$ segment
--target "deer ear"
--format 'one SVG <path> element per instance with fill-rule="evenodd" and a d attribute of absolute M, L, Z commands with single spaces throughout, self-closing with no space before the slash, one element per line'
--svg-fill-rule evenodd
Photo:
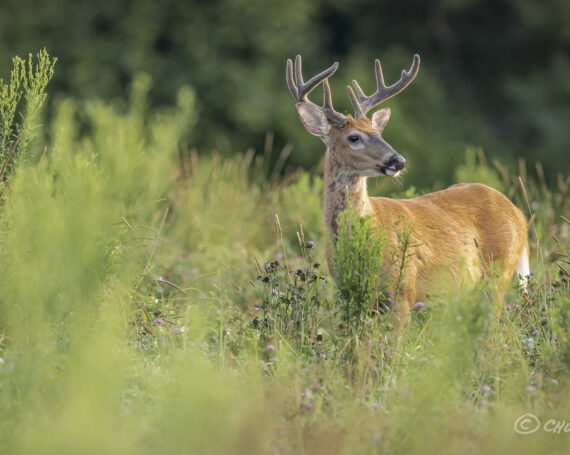
<path fill-rule="evenodd" d="M 388 121 L 390 117 L 391 113 L 390 108 L 384 108 L 377 111 L 373 114 L 371 119 L 373 128 L 381 132 L 382 132 Z"/>
<path fill-rule="evenodd" d="M 321 137 L 326 136 L 329 134 L 331 127 L 324 112 L 320 108 L 315 105 L 302 102 L 296 103 L 296 105 L 300 118 L 307 131 L 313 135 Z"/>

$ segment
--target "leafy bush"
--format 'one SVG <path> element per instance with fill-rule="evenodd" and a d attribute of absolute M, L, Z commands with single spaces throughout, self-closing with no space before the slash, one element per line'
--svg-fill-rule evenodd
<path fill-rule="evenodd" d="M 382 226 L 373 224 L 372 216 L 361 216 L 350 200 L 347 209 L 338 216 L 338 231 L 334 240 L 334 265 L 337 276 L 337 282 L 342 305 L 342 318 L 346 326 L 346 333 L 352 335 L 362 335 L 371 312 L 381 298 L 382 289 L 378 287 L 381 268 L 384 263 L 384 250 L 387 244 L 387 237 Z"/>
<path fill-rule="evenodd" d="M 123 376 L 127 363 L 122 347 L 130 316 L 131 294 L 149 270 L 157 240 L 157 209 L 164 213 L 163 200 L 172 181 L 172 157 L 176 156 L 179 137 L 194 112 L 188 93 L 181 91 L 179 106 L 149 120 L 143 104 L 149 80 L 142 78 L 134 82 L 131 106 L 126 113 L 99 103 L 87 103 L 82 109 L 70 100 L 61 102 L 55 116 L 52 133 L 54 140 L 40 160 L 30 161 L 13 175 L 0 218 L 0 274 L 3 278 L 3 291 L 0 297 L 0 328 L 4 342 L 0 349 L 9 360 L 0 377 L 3 439 L 12 433 L 8 447 L 41 445 L 49 433 L 43 431 L 45 417 L 59 415 L 61 428 L 90 419 L 88 426 L 94 428 L 99 417 L 110 410 L 118 414 L 117 404 L 104 397 L 108 392 L 117 393 L 125 384 Z M 89 137 L 78 138 L 75 119 L 79 111 L 85 115 L 91 128 Z M 37 427 L 40 435 L 31 443 L 27 443 L 21 428 Z M 89 413 L 78 405 L 82 391 L 90 389 Z M 65 452 L 67 443 L 62 442 L 56 445 Z M 43 412 L 37 412 L 32 403 L 40 405 Z M 15 396 L 26 406 L 16 406 Z M 85 445 L 94 441 L 86 437 Z"/>
<path fill-rule="evenodd" d="M 0 182 L 4 180 L 24 159 L 25 153 L 30 146 L 38 130 L 39 117 L 43 106 L 47 98 L 46 87 L 53 75 L 56 58 L 51 59 L 45 49 L 37 54 L 35 61 L 30 53 L 27 61 L 15 56 L 13 60 L 13 67 L 9 80 L 5 83 L 0 77 L 0 166 Z M 16 119 L 16 113 L 20 113 L 20 118 Z"/>

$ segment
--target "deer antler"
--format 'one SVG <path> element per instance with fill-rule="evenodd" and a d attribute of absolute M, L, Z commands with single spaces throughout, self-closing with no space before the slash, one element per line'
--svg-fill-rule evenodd
<path fill-rule="evenodd" d="M 381 65 L 378 59 L 375 60 L 375 70 L 377 85 L 377 89 L 375 93 L 369 96 L 365 95 L 355 79 L 352 82 L 354 88 L 347 86 L 348 93 L 354 108 L 356 118 L 360 118 L 365 117 L 368 111 L 385 100 L 397 94 L 402 91 L 413 81 L 417 74 L 419 69 L 420 59 L 419 55 L 415 54 L 413 58 L 413 62 L 410 71 L 402 70 L 402 75 L 399 81 L 387 88 L 384 82 Z"/>
<path fill-rule="evenodd" d="M 323 82 L 324 98 L 323 106 L 320 108 L 326 115 L 329 120 L 343 127 L 348 121 L 347 117 L 335 111 L 333 107 L 331 93 L 328 78 L 338 69 L 338 62 L 335 62 L 331 67 L 316 75 L 305 83 L 302 74 L 302 63 L 301 56 L 297 55 L 295 61 L 295 68 L 293 73 L 293 64 L 291 59 L 287 59 L 286 78 L 287 84 L 292 95 L 298 102 L 313 103 L 309 101 L 307 96 L 319 83 Z"/>

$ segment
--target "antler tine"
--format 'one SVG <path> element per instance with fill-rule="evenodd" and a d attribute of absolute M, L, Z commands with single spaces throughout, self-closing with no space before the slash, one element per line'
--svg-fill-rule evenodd
<path fill-rule="evenodd" d="M 296 85 L 298 89 L 298 96 L 301 98 L 297 101 L 306 101 L 307 96 L 307 92 L 303 93 L 305 86 L 302 75 L 302 60 L 300 55 L 295 56 L 295 77 Z"/>
<path fill-rule="evenodd" d="M 308 94 L 319 84 L 323 81 L 324 98 L 324 102 L 321 109 L 327 116 L 330 120 L 338 124 L 343 125 L 348 122 L 347 117 L 335 111 L 332 105 L 332 99 L 328 79 L 338 68 L 338 62 L 335 62 L 332 66 L 313 77 L 305 83 L 302 74 L 302 63 L 301 56 L 297 55 L 295 59 L 295 65 L 294 70 L 291 59 L 287 59 L 286 75 L 286 79 L 289 90 L 297 102 L 304 102 L 313 104 L 308 99 Z"/>
<path fill-rule="evenodd" d="M 299 101 L 298 92 L 297 86 L 295 84 L 293 74 L 293 65 L 291 59 L 287 59 L 286 74 L 286 81 L 289 89 L 294 98 L 298 101 Z"/>
<path fill-rule="evenodd" d="M 394 96 L 404 90 L 415 78 L 419 70 L 420 58 L 418 54 L 414 54 L 413 61 L 409 71 L 403 70 L 400 80 L 388 87 L 385 86 L 381 65 L 378 59 L 375 60 L 375 71 L 377 86 L 376 92 L 370 96 L 366 96 L 356 81 L 352 81 L 356 94 L 349 92 L 355 112 L 357 118 L 365 116 L 369 110 L 389 98 Z"/>
<path fill-rule="evenodd" d="M 322 109 L 330 120 L 342 126 L 346 124 L 348 121 L 347 117 L 341 114 L 334 110 L 332 103 L 332 99 L 330 87 L 328 79 L 324 79 L 323 84 L 324 100 Z"/>
<path fill-rule="evenodd" d="M 318 84 L 332 75 L 338 69 L 338 62 L 336 62 L 329 68 L 316 75 L 306 82 L 303 81 L 302 70 L 302 60 L 300 55 L 297 55 L 295 59 L 294 78 L 293 80 L 293 71 L 292 62 L 289 58 L 287 61 L 287 66 L 286 77 L 288 86 L 292 94 L 298 102 L 308 102 L 307 96 Z"/>
<path fill-rule="evenodd" d="M 354 108 L 355 114 L 355 118 L 361 118 L 365 117 L 366 113 L 362 109 L 357 97 L 351 86 L 347 86 L 347 89 L 350 100 Z M 355 87 L 357 94 L 364 95 L 357 83 Z"/>

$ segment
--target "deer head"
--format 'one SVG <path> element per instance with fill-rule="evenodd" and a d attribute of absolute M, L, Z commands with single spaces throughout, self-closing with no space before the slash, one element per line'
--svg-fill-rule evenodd
<path fill-rule="evenodd" d="M 347 86 L 348 94 L 355 111 L 355 116 L 340 114 L 334 110 L 328 78 L 337 70 L 338 66 L 336 62 L 329 68 L 315 76 L 305 83 L 302 76 L 302 63 L 300 55 L 296 57 L 294 71 L 292 60 L 287 61 L 286 79 L 290 91 L 297 102 L 296 106 L 301 120 L 308 132 L 319 137 L 327 146 L 327 153 L 331 154 L 336 162 L 349 174 L 361 176 L 376 176 L 380 175 L 397 176 L 405 165 L 405 159 L 400 155 L 382 138 L 381 134 L 389 119 L 391 111 L 387 108 L 376 110 L 369 119 L 366 114 L 374 107 L 405 89 L 414 79 L 419 69 L 420 58 L 416 53 L 409 71 L 403 70 L 400 80 L 391 86 L 385 87 L 380 61 L 376 58 L 375 65 L 377 88 L 372 95 L 366 96 L 356 81 L 352 82 L 354 87 Z M 325 99 L 321 108 L 308 100 L 308 94 L 322 81 Z"/>

